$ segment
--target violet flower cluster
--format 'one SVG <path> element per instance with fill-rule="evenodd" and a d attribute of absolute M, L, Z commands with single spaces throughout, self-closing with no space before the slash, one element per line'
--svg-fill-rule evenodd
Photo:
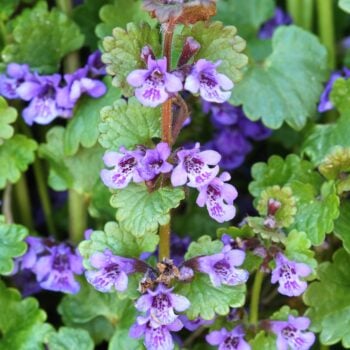
<path fill-rule="evenodd" d="M 104 83 L 96 78 L 105 75 L 105 68 L 101 61 L 101 56 L 100 52 L 96 52 L 89 56 L 87 64 L 83 67 L 71 74 L 65 74 L 63 77 L 59 74 L 45 75 L 40 75 L 36 72 L 30 71 L 30 67 L 25 64 L 10 63 L 7 67 L 6 74 L 0 74 L 0 95 L 8 99 L 20 99 L 29 103 L 22 113 L 24 120 L 29 126 L 35 123 L 44 125 L 50 123 L 58 117 L 67 118 L 72 117 L 74 107 L 82 95 L 86 94 L 94 98 L 98 98 L 105 94 L 107 89 Z"/>
<path fill-rule="evenodd" d="M 279 26 L 292 24 L 293 21 L 289 14 L 283 11 L 280 7 L 276 7 L 275 12 L 273 17 L 268 20 L 262 25 L 258 34 L 259 38 L 262 39 L 271 39 L 275 31 Z"/>
<path fill-rule="evenodd" d="M 186 184 L 187 186 L 197 188 L 199 192 L 197 203 L 200 207 L 206 206 L 211 217 L 219 222 L 223 222 L 231 220 L 235 215 L 236 211 L 233 202 L 237 196 L 237 192 L 233 185 L 225 183 L 231 179 L 229 174 L 224 172 L 218 177 L 219 168 L 217 164 L 220 162 L 221 157 L 218 152 L 209 150 L 204 151 L 200 151 L 200 146 L 198 142 L 193 149 L 176 151 L 176 164 L 175 166 L 168 162 L 171 152 L 170 148 L 167 143 L 162 142 L 157 145 L 155 149 L 147 149 L 141 146 L 131 151 L 129 151 L 122 147 L 119 152 L 108 151 L 103 158 L 106 166 L 113 169 L 103 169 L 101 172 L 101 178 L 105 185 L 113 189 L 120 189 L 124 188 L 132 181 L 136 183 L 144 181 L 153 181 L 158 175 L 163 174 L 171 173 L 170 178 L 173 186 L 181 186 Z"/>
<path fill-rule="evenodd" d="M 184 89 L 196 95 L 200 95 L 206 101 L 221 103 L 229 99 L 234 84 L 226 75 L 216 72 L 221 63 L 220 61 L 214 63 L 204 59 L 199 60 L 191 66 L 185 65 L 187 69 L 179 69 L 173 72 L 168 72 L 167 65 L 167 58 L 155 59 L 153 54 L 150 53 L 147 57 L 147 69 L 138 69 L 130 73 L 127 78 L 127 82 L 135 88 L 135 95 L 142 105 L 151 107 L 155 107 L 162 104 L 170 97 Z M 192 38 L 194 50 L 198 50 L 199 44 Z"/>
<path fill-rule="evenodd" d="M 202 105 L 204 113 L 210 113 L 211 121 L 216 130 L 212 141 L 208 142 L 205 146 L 205 148 L 214 150 L 220 153 L 221 157 L 221 160 L 219 164 L 222 168 L 229 171 L 239 167 L 244 161 L 247 154 L 251 152 L 252 148 L 251 141 L 261 141 L 267 138 L 271 135 L 272 131 L 266 127 L 260 122 L 252 122 L 246 117 L 241 107 L 237 107 L 233 106 L 227 102 L 220 104 L 203 101 Z"/>
<path fill-rule="evenodd" d="M 12 274 L 18 274 L 32 272 L 35 276 L 37 282 L 42 289 L 66 293 L 77 293 L 80 289 L 80 284 L 75 280 L 75 275 L 81 275 L 83 272 L 82 259 L 77 250 L 66 243 L 58 243 L 50 239 L 29 236 L 25 239 L 28 245 L 28 249 L 25 255 L 16 260 L 15 268 Z"/>

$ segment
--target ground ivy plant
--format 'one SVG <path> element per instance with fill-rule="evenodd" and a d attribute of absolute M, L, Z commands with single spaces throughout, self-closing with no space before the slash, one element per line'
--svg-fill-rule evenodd
<path fill-rule="evenodd" d="M 349 0 L 88 0 L 82 1 L 0 0 L 0 180 L 1 202 L 0 229 L 0 350 L 143 350 L 212 350 L 297 350 L 350 348 L 350 37 Z"/>

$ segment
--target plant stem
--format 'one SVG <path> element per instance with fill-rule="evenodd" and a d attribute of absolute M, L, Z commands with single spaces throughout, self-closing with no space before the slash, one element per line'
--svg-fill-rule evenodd
<path fill-rule="evenodd" d="M 263 280 L 264 276 L 264 273 L 259 270 L 256 273 L 253 285 L 253 287 L 250 305 L 250 323 L 253 325 L 257 325 L 259 318 L 259 308 L 260 294 Z"/>
<path fill-rule="evenodd" d="M 172 142 L 172 100 L 170 97 L 162 106 L 162 141 L 168 143 L 171 148 Z M 170 257 L 170 238 L 171 234 L 170 219 L 169 223 L 160 226 L 159 231 L 159 261 Z M 172 22 L 168 22 L 166 26 L 164 34 L 163 49 L 163 53 L 167 60 L 167 71 L 169 71 L 171 66 L 171 62 L 172 52 L 171 53 L 173 35 L 175 26 Z"/>
<path fill-rule="evenodd" d="M 171 237 L 170 228 L 170 220 L 169 223 L 165 225 L 160 226 L 159 231 L 159 236 L 160 240 L 159 245 L 159 260 L 161 261 L 165 258 L 169 258 L 170 256 L 170 235 Z"/>
<path fill-rule="evenodd" d="M 4 191 L 3 198 L 2 211 L 5 217 L 6 223 L 11 224 L 14 222 L 12 212 L 12 184 L 8 182 Z"/>
<path fill-rule="evenodd" d="M 300 24 L 303 28 L 309 31 L 312 31 L 313 26 L 314 14 L 314 0 L 302 0 L 304 1 L 299 3 L 299 6 L 303 6 L 300 13 L 302 22 Z"/>
<path fill-rule="evenodd" d="M 321 344 L 320 349 L 321 350 L 328 350 L 331 348 L 327 345 L 325 345 Z"/>
<path fill-rule="evenodd" d="M 287 8 L 288 12 L 291 16 L 293 18 L 293 22 L 297 25 L 301 25 L 301 11 L 300 5 L 302 1 L 298 0 L 287 0 Z"/>
<path fill-rule="evenodd" d="M 18 206 L 20 218 L 22 223 L 29 229 L 33 229 L 34 227 L 31 209 L 31 205 L 26 178 L 24 174 L 23 173 L 19 181 L 15 184 L 14 189 L 15 194 L 16 198 L 16 202 Z"/>
<path fill-rule="evenodd" d="M 50 235 L 56 236 L 57 234 L 53 218 L 53 213 L 50 199 L 44 176 L 43 169 L 41 162 L 37 157 L 33 164 L 34 175 L 38 191 L 41 204 L 48 230 Z"/>
<path fill-rule="evenodd" d="M 336 65 L 336 55 L 335 44 L 334 21 L 333 8 L 334 0 L 317 0 L 318 21 L 319 29 L 319 33 L 321 41 L 326 47 L 328 51 L 329 57 L 329 65 L 331 69 L 334 69 Z"/>
<path fill-rule="evenodd" d="M 83 234 L 87 227 L 87 204 L 85 200 L 84 195 L 79 194 L 74 190 L 70 188 L 68 199 L 69 221 L 69 236 L 72 243 L 77 244 L 83 239 Z"/>

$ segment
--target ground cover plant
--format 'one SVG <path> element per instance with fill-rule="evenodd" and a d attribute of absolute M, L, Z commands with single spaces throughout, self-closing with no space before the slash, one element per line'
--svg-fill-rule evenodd
<path fill-rule="evenodd" d="M 82 1 L 0 0 L 0 180 L 1 200 L 0 235 L 0 350 L 102 350 L 170 350 L 174 349 L 209 350 L 269 350 L 350 349 L 350 31 L 350 0 L 88 0 Z"/>

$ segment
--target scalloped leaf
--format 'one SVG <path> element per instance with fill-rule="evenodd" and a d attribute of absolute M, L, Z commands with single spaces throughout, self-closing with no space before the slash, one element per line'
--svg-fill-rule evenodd
<path fill-rule="evenodd" d="M 108 36 L 104 38 L 103 45 L 105 52 L 102 56 L 102 60 L 107 66 L 106 68 L 108 73 L 113 76 L 112 84 L 117 87 L 121 87 L 123 95 L 130 96 L 133 94 L 133 88 L 130 87 L 126 81 L 126 78 L 132 70 L 146 67 L 140 56 L 142 48 L 146 45 L 150 45 L 157 57 L 161 54 L 160 33 L 157 28 L 153 28 L 147 23 L 136 24 L 128 22 L 126 30 L 118 27 L 113 29 L 113 36 Z"/>
<path fill-rule="evenodd" d="M 99 323 L 104 326 L 104 329 L 98 327 L 99 333 L 105 332 L 104 339 L 109 340 L 110 337 L 117 337 L 123 331 L 125 336 L 135 320 L 137 312 L 133 301 L 125 298 L 121 299 L 117 293 L 100 293 L 85 281 L 82 281 L 79 293 L 64 296 L 58 308 L 58 311 L 62 317 L 65 324 L 70 326 L 77 325 L 91 330 L 91 325 Z M 128 338 L 130 347 L 139 344 L 135 339 Z M 101 334 L 95 334 L 96 330 L 92 329 L 92 335 L 97 336 L 101 336 Z"/>
<path fill-rule="evenodd" d="M 335 235 L 342 240 L 343 244 L 343 246 L 348 253 L 350 253 L 350 214 L 349 216 L 350 210 L 350 201 L 348 200 L 346 201 L 342 201 L 339 210 L 340 208 L 340 214 L 337 220 L 335 221 L 334 230 Z"/>
<path fill-rule="evenodd" d="M 86 148 L 90 148 L 94 146 L 98 140 L 99 134 L 98 126 L 100 121 L 100 112 L 103 107 L 108 106 L 112 104 L 121 97 L 121 93 L 119 89 L 112 87 L 110 79 L 106 78 L 105 82 L 108 88 L 107 93 L 103 96 L 97 99 L 87 96 L 83 96 L 79 101 L 74 111 L 74 117 L 69 120 L 64 136 L 64 151 L 66 155 L 70 156 L 75 154 L 78 150 L 80 145 Z"/>
<path fill-rule="evenodd" d="M 81 149 L 73 156 L 66 156 L 64 153 L 64 139 L 65 129 L 62 127 L 53 127 L 47 134 L 47 143 L 39 145 L 39 156 L 46 159 L 50 162 L 49 184 L 52 188 L 58 191 L 62 191 L 68 189 L 73 189 L 80 193 L 85 193 L 90 194 L 99 178 L 100 171 L 103 167 L 103 163 L 102 159 L 103 153 L 103 149 L 97 145 L 95 147 L 88 149 Z"/>
<path fill-rule="evenodd" d="M 160 137 L 160 123 L 161 115 L 160 108 L 148 108 L 141 105 L 135 97 L 128 99 L 128 102 L 122 99 L 116 101 L 113 106 L 104 107 L 101 111 L 101 121 L 99 125 L 100 134 L 99 139 L 100 144 L 105 148 L 109 150 L 114 150 L 118 151 L 121 146 L 128 148 L 134 148 L 135 145 L 142 144 L 148 146 L 153 146 L 152 138 Z"/>
<path fill-rule="evenodd" d="M 14 129 L 10 124 L 14 122 L 17 118 L 17 111 L 15 108 L 11 107 L 8 106 L 7 102 L 4 98 L 0 96 L 0 145 L 2 145 L 4 141 L 4 140 L 8 139 L 12 137 L 14 133 Z"/>
<path fill-rule="evenodd" d="M 350 348 L 350 271 L 348 267 L 350 264 L 350 255 L 344 249 L 340 249 L 333 255 L 333 263 L 325 262 L 319 266 L 318 273 L 320 281 L 315 282 L 310 285 L 303 297 L 306 304 L 310 307 L 307 311 L 307 316 L 311 318 L 313 331 L 320 332 L 320 340 L 322 344 L 329 345 L 342 341 L 342 345 L 346 348 Z"/>
<path fill-rule="evenodd" d="M 136 237 L 127 232 L 115 222 L 109 222 L 105 224 L 104 231 L 94 231 L 91 235 L 90 239 L 80 243 L 79 250 L 84 259 L 84 265 L 87 269 L 91 268 L 89 262 L 90 256 L 96 252 L 103 252 L 107 249 L 111 250 L 115 255 L 138 258 L 143 252 L 154 252 L 157 246 L 159 239 L 158 235 L 154 234 L 148 234 L 142 237 Z"/>
<path fill-rule="evenodd" d="M 233 26 L 225 26 L 220 22 L 217 21 L 209 24 L 205 22 L 198 22 L 190 27 L 184 27 L 180 35 L 175 40 L 175 45 L 182 48 L 185 39 L 190 36 L 200 43 L 201 47 L 194 58 L 195 61 L 202 58 L 215 62 L 221 59 L 222 63 L 218 68 L 219 72 L 228 76 L 233 82 L 239 82 L 242 78 L 242 68 L 246 66 L 248 62 L 248 59 L 246 55 L 242 53 L 245 47 L 245 41 L 237 35 L 237 29 Z"/>
<path fill-rule="evenodd" d="M 249 187 L 250 192 L 255 196 L 259 196 L 262 191 L 267 187 L 276 185 L 283 186 L 287 185 L 291 188 L 297 204 L 297 211 L 295 216 L 295 220 L 291 227 L 306 233 L 312 244 L 322 244 L 325 234 L 331 232 L 334 226 L 334 220 L 339 216 L 339 199 L 337 195 L 336 188 L 333 181 L 324 182 L 320 174 L 313 170 L 313 165 L 309 162 L 301 159 L 295 155 L 290 155 L 284 160 L 278 156 L 273 156 L 269 158 L 268 163 L 258 163 L 253 166 L 252 171 L 252 175 L 254 180 Z"/>
<path fill-rule="evenodd" d="M 92 350 L 94 349 L 94 345 L 93 341 L 88 332 L 82 329 L 77 329 L 65 327 L 61 327 L 58 332 L 50 335 L 48 342 L 48 346 L 50 350 L 68 350 L 77 349 Z"/>
<path fill-rule="evenodd" d="M 5 142 L 0 147 L 0 188 L 4 188 L 7 182 L 16 183 L 20 179 L 21 173 L 26 171 L 29 165 L 34 161 L 35 157 L 35 151 L 37 148 L 37 143 L 33 140 L 26 137 L 26 136 L 17 134 L 13 137 Z"/>
<path fill-rule="evenodd" d="M 48 11 L 46 2 L 40 2 L 32 9 L 26 9 L 21 15 L 16 18 L 15 25 L 12 33 L 13 37 L 13 42 L 7 45 L 2 52 L 2 57 L 5 62 L 10 63 L 8 62 L 26 63 L 30 65 L 31 69 L 40 71 L 42 73 L 53 73 L 58 71 L 59 65 L 62 58 L 67 54 L 78 49 L 83 45 L 84 37 L 80 32 L 79 27 L 66 15 L 57 9 Z"/>
<path fill-rule="evenodd" d="M 334 83 L 331 95 L 331 100 L 338 110 L 340 111 L 341 115 L 339 119 L 332 123 L 321 125 L 316 125 L 311 129 L 309 134 L 302 146 L 303 152 L 308 155 L 311 160 L 315 165 L 319 165 L 329 153 L 334 146 L 350 147 L 350 140 L 349 136 L 350 132 L 350 101 L 349 97 L 350 93 L 350 80 L 338 79 Z"/>
<path fill-rule="evenodd" d="M 203 236 L 199 238 L 197 242 L 193 242 L 191 243 L 185 256 L 185 260 L 188 260 L 194 257 L 204 255 L 211 255 L 215 254 L 220 253 L 223 247 L 223 243 L 221 241 L 217 240 L 212 240 L 210 236 Z"/>
<path fill-rule="evenodd" d="M 27 246 L 23 239 L 28 235 L 28 230 L 24 226 L 13 224 L 6 224 L 3 216 L 0 216 L 0 274 L 4 275 L 8 275 L 13 271 L 14 265 L 13 258 L 21 256 L 26 252 Z"/>
<path fill-rule="evenodd" d="M 208 276 L 197 272 L 194 279 L 189 283 L 180 284 L 176 290 L 179 294 L 188 298 L 191 303 L 190 307 L 186 312 L 187 317 L 190 319 L 194 319 L 200 317 L 206 320 L 210 320 L 214 318 L 216 314 L 221 315 L 226 315 L 230 312 L 230 307 L 235 308 L 243 306 L 245 302 L 246 286 L 242 285 L 231 287 L 222 285 L 219 289 L 213 286 Z"/>
<path fill-rule="evenodd" d="M 220 20 L 226 25 L 234 24 L 238 28 L 240 35 L 246 39 L 256 36 L 257 33 L 263 23 L 274 15 L 275 3 L 273 0 L 246 0 L 242 2 L 241 0 L 222 0 L 217 2 L 217 15 L 213 18 Z"/>
<path fill-rule="evenodd" d="M 49 324 L 45 323 L 46 315 L 44 311 L 39 308 L 38 301 L 34 298 L 28 298 L 21 300 L 20 294 L 16 289 L 8 288 L 0 281 L 0 307 L 1 311 L 0 316 L 0 329 L 1 333 L 0 344 L 0 349 L 23 350 L 29 350 L 33 349 L 38 350 L 44 350 L 45 346 L 44 343 L 50 332 L 52 332 L 52 328 Z"/>
<path fill-rule="evenodd" d="M 254 62 L 245 73 L 244 79 L 234 88 L 231 99 L 232 104 L 243 105 L 244 112 L 251 120 L 255 121 L 261 118 L 265 125 L 273 129 L 278 129 L 285 122 L 297 131 L 304 127 L 308 119 L 316 113 L 316 104 L 323 89 L 322 82 L 327 79 L 327 51 L 320 43 L 316 36 L 296 26 L 279 27 L 275 32 L 272 41 L 273 52 L 262 62 Z"/>
<path fill-rule="evenodd" d="M 114 0 L 111 4 L 107 4 L 101 8 L 99 15 L 103 23 L 98 24 L 96 28 L 96 33 L 98 37 L 102 39 L 108 35 L 112 33 L 113 28 L 118 27 L 122 28 L 126 27 L 128 23 L 132 22 L 137 23 L 144 21 L 153 26 L 157 25 L 157 21 L 149 16 L 148 12 L 144 11 L 142 7 L 142 0 Z"/>
<path fill-rule="evenodd" d="M 159 225 L 166 225 L 170 220 L 170 210 L 177 207 L 185 196 L 182 188 L 174 188 L 164 187 L 149 193 L 145 184 L 130 184 L 127 188 L 118 191 L 111 197 L 111 205 L 117 209 L 116 217 L 121 226 L 131 233 L 136 237 L 142 237 L 143 235 L 157 232 Z"/>

